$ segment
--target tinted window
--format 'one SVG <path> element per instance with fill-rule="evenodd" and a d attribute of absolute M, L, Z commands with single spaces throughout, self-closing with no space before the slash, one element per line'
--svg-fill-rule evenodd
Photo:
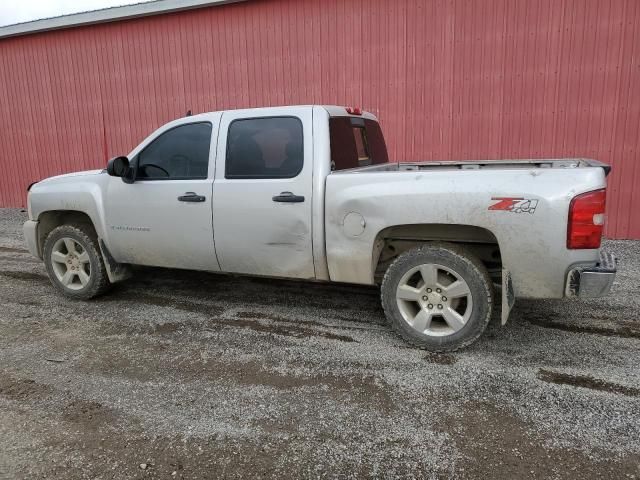
<path fill-rule="evenodd" d="M 302 124 L 299 119 L 291 117 L 270 117 L 262 118 L 235 120 L 230 124 L 228 133 L 225 177 L 230 178 L 292 178 L 299 174 L 303 166 L 303 137 Z"/>
<path fill-rule="evenodd" d="M 207 177 L 212 126 L 208 123 L 197 123 L 179 126 L 162 134 L 146 147 L 138 156 L 138 163 L 136 178 L 141 179 L 203 179 Z"/>
<path fill-rule="evenodd" d="M 379 124 L 373 120 L 351 117 L 331 117 L 330 122 L 330 139 L 332 166 L 332 170 L 340 170 L 367 165 L 387 163 L 388 159 L 387 150 Z"/>

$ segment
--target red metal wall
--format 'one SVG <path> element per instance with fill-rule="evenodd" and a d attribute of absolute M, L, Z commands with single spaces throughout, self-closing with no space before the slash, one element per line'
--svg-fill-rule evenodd
<path fill-rule="evenodd" d="M 360 105 L 380 116 L 393 160 L 476 159 L 585 156 L 609 162 L 615 166 L 609 182 L 609 235 L 618 238 L 640 238 L 640 160 L 640 0 L 252 0 L 242 3 L 0 40 L 0 206 L 24 206 L 26 186 L 32 181 L 57 173 L 104 166 L 106 157 L 126 153 L 153 129 L 191 109 L 195 112 L 250 106 L 320 103 Z"/>

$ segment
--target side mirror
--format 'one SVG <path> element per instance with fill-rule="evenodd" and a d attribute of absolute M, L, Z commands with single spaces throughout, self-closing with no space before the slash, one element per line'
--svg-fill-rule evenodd
<path fill-rule="evenodd" d="M 111 176 L 118 177 L 124 177 L 129 169 L 129 159 L 125 156 L 120 156 L 112 158 L 108 162 L 107 169 L 107 173 Z"/>

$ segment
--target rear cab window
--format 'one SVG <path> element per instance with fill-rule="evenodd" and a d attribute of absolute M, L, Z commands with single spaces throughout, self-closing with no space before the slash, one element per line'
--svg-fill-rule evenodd
<path fill-rule="evenodd" d="M 335 171 L 371 165 L 388 163 L 388 155 L 381 129 L 377 121 L 364 118 L 345 116 L 337 116 L 329 118 L 331 158 L 331 170 Z"/>

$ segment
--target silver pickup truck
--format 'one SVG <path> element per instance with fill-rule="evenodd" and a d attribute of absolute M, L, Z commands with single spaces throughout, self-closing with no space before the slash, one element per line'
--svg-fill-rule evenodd
<path fill-rule="evenodd" d="M 481 335 L 497 306 L 505 323 L 516 297 L 549 298 L 608 295 L 616 270 L 616 258 L 600 251 L 605 209 L 607 165 L 586 159 L 389 163 L 384 139 L 375 115 L 357 109 L 334 106 L 293 106 L 204 113 L 175 120 L 156 130 L 127 156 L 111 159 L 106 169 L 68 174 L 41 180 L 30 187 L 24 232 L 30 253 L 44 260 L 52 284 L 69 298 L 88 299 L 106 291 L 110 284 L 128 278 L 133 264 L 320 281 L 380 285 L 382 304 L 390 324 L 409 344 L 435 351 L 450 351 L 470 344 Z"/>

